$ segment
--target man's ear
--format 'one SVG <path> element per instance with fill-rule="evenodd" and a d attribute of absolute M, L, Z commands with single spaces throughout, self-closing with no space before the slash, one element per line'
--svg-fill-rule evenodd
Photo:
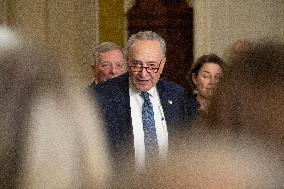
<path fill-rule="evenodd" d="M 97 71 L 96 67 L 97 68 L 96 64 L 92 64 L 91 66 L 92 72 L 93 70 L 93 74 L 95 78 L 96 80 L 97 78 L 97 74 L 98 76 Z"/>
<path fill-rule="evenodd" d="M 95 75 L 96 73 L 96 64 L 92 64 L 91 67 L 92 70 Z"/>
<path fill-rule="evenodd" d="M 167 59 L 166 58 L 165 56 L 162 61 L 164 62 L 165 65 Z"/>
<path fill-rule="evenodd" d="M 159 69 L 161 73 L 162 73 L 164 66 L 166 62 L 166 57 L 164 57 L 161 61 L 160 68 Z"/>

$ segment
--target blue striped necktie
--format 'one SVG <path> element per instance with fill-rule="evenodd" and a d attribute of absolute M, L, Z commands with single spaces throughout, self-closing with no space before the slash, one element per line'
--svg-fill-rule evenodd
<path fill-rule="evenodd" d="M 145 152 L 145 154 L 146 158 L 151 157 L 157 156 L 158 154 L 158 142 L 156 132 L 154 116 L 153 106 L 150 100 L 148 92 L 143 92 L 140 94 L 143 99 L 144 99 L 144 102 L 142 106 L 142 117 L 144 134 Z"/>

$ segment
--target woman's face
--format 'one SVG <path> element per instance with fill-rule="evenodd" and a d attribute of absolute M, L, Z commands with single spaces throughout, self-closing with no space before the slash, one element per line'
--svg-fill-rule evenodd
<path fill-rule="evenodd" d="M 197 88 L 199 96 L 208 99 L 206 98 L 211 98 L 215 92 L 218 84 L 222 75 L 222 69 L 218 64 L 210 62 L 206 63 L 202 66 L 197 75 L 193 74 L 192 79 Z"/>

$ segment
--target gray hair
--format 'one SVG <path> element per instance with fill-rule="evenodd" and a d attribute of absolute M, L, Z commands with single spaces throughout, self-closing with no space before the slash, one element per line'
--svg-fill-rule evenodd
<path fill-rule="evenodd" d="M 100 44 L 95 48 L 95 50 L 93 55 L 94 57 L 95 63 L 98 64 L 100 63 L 99 56 L 102 53 L 114 50 L 118 50 L 122 52 L 124 58 L 125 54 L 124 51 L 120 46 L 115 43 L 111 42 L 104 42 Z"/>
<path fill-rule="evenodd" d="M 126 50 L 127 56 L 129 56 L 131 45 L 132 47 L 133 43 L 137 41 L 138 40 L 153 40 L 159 41 L 162 53 L 165 57 L 166 53 L 166 43 L 164 39 L 159 35 L 156 33 L 152 31 L 141 31 L 137 33 L 132 35 L 131 36 L 128 40 Z"/>

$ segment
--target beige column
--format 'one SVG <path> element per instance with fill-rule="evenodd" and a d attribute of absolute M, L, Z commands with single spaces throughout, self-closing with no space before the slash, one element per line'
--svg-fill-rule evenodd
<path fill-rule="evenodd" d="M 2 0 L 0 3 L 0 22 L 18 30 L 25 39 L 26 37 L 30 42 L 43 43 L 56 50 L 62 60 L 62 64 L 67 64 L 69 69 L 74 69 L 78 74 L 76 75 L 85 81 L 83 85 L 87 86 L 93 79 L 93 76 L 91 72 L 90 65 L 93 61 L 92 56 L 92 51 L 95 45 L 98 41 L 97 17 L 96 14 L 98 10 L 98 0 L 86 0 L 82 1 L 72 0 L 65 1 L 59 0 Z"/>
<path fill-rule="evenodd" d="M 0 24 L 5 24 L 6 26 L 8 18 L 7 12 L 8 6 L 6 2 L 7 1 L 2 0 L 1 2 L 0 0 Z"/>
<path fill-rule="evenodd" d="M 15 10 L 14 17 L 14 23 L 12 23 L 22 34 L 25 37 L 30 40 L 37 41 L 46 42 L 47 38 L 46 21 L 46 0 L 16 0 L 14 6 Z"/>

